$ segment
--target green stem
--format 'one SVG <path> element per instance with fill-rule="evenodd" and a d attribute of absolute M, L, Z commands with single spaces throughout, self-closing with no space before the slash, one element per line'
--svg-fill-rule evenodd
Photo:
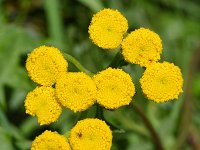
<path fill-rule="evenodd" d="M 79 61 L 72 56 L 68 54 L 64 53 L 63 56 L 64 54 L 64 58 L 70 62 L 75 65 L 76 68 L 82 72 L 86 73 L 90 75 L 91 75 L 93 74 L 89 71 L 79 63 Z"/>
<path fill-rule="evenodd" d="M 70 134 L 70 131 L 68 131 L 64 133 L 63 136 L 66 136 L 64 137 L 69 138 Z"/>
<path fill-rule="evenodd" d="M 192 92 L 192 88 L 193 78 L 195 74 L 198 70 L 198 67 L 200 63 L 200 58 L 199 60 L 200 52 L 200 47 L 199 47 L 192 56 L 189 63 L 189 69 L 187 73 L 187 77 L 185 82 L 186 88 L 184 94 L 185 92 L 184 102 L 181 114 L 180 129 L 177 138 L 174 148 L 175 150 L 178 149 L 182 149 L 184 144 L 185 144 L 189 133 L 189 127 L 191 123 L 192 119 L 191 121 L 192 116 L 191 109 L 191 101 L 193 97 Z"/>
<path fill-rule="evenodd" d="M 105 120 L 103 112 L 103 108 L 97 104 L 96 105 L 96 118 L 103 120 Z"/>
<path fill-rule="evenodd" d="M 128 64 L 129 63 L 125 62 L 121 53 L 121 51 L 119 51 L 113 59 L 111 63 L 110 63 L 108 67 L 110 67 L 115 68 L 124 66 Z"/>
<path fill-rule="evenodd" d="M 129 105 L 134 108 L 133 109 L 137 112 L 138 116 L 139 114 L 144 123 L 147 128 L 148 128 L 153 140 L 157 150 L 164 150 L 164 149 L 163 145 L 158 134 L 149 120 L 146 116 L 141 109 L 132 103 Z"/>

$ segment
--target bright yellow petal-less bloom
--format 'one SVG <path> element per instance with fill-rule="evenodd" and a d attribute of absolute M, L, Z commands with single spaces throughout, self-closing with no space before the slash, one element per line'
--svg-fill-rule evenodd
<path fill-rule="evenodd" d="M 25 101 L 25 105 L 26 113 L 31 115 L 32 116 L 36 116 L 38 117 L 38 121 L 40 125 L 49 124 L 55 122 L 59 117 L 62 111 L 62 109 L 60 105 L 57 101 L 55 94 L 55 89 L 54 89 L 50 87 L 37 87 L 37 88 L 27 94 Z"/>
<path fill-rule="evenodd" d="M 58 132 L 53 132 L 46 130 L 46 131 L 42 133 L 42 134 L 35 138 L 36 139 L 32 142 L 31 149 L 32 150 L 71 150 L 71 149 L 69 145 L 68 141 L 64 136 L 57 133 Z"/>
<path fill-rule="evenodd" d="M 87 109 L 94 104 L 95 100 L 96 92 L 96 88 L 95 84 L 91 78 L 91 77 L 86 74 L 82 72 L 73 72 L 75 73 L 70 72 L 62 75 L 58 80 L 56 86 L 56 92 L 59 100 L 62 105 L 70 109 L 75 112 L 83 111 Z"/>
<path fill-rule="evenodd" d="M 69 140 L 71 146 L 73 150 L 93 150 L 91 149 L 100 150 L 109 150 L 111 149 L 112 141 L 112 133 L 109 127 L 105 122 L 98 119 L 85 119 L 80 121 L 71 129 Z"/>
<path fill-rule="evenodd" d="M 122 53 L 126 61 L 130 62 L 128 63 L 138 64 L 141 66 L 147 66 L 153 62 L 155 62 L 159 60 L 162 52 L 162 42 L 159 36 L 159 35 L 154 32 L 144 28 L 140 28 L 132 32 L 123 40 L 122 45 Z"/>
<path fill-rule="evenodd" d="M 64 58 L 62 54 L 58 49 L 54 47 L 44 46 L 40 46 L 32 51 L 29 55 L 26 62 L 26 68 L 31 79 L 35 82 L 41 85 L 48 86 L 54 85 L 53 84 L 57 81 L 55 80 L 59 77 L 60 73 L 68 71 L 67 70 L 68 64 Z"/>
<path fill-rule="evenodd" d="M 94 15 L 90 24 L 89 29 L 89 35 L 91 40 L 98 46 L 102 48 L 108 49 L 112 49 L 116 48 L 121 44 L 123 37 L 123 36 L 126 32 L 128 28 L 128 23 L 126 19 L 119 11 L 110 9 L 104 9 Z"/>
<path fill-rule="evenodd" d="M 108 109 L 116 109 L 122 106 L 128 105 L 131 101 L 135 93 L 135 88 L 131 78 L 129 74 L 128 74 L 121 70 L 123 69 L 117 69 L 109 68 L 107 69 L 102 71 L 93 77 L 97 87 L 97 96 L 96 98 L 98 103 Z"/>
<path fill-rule="evenodd" d="M 143 92 L 147 97 L 149 99 L 159 103 L 174 99 L 178 99 L 179 94 L 182 92 L 183 82 L 182 74 L 181 71 L 178 66 L 176 66 L 172 63 L 166 62 L 162 62 L 164 63 L 153 63 L 152 65 L 148 66 L 140 80 L 141 86 Z"/>

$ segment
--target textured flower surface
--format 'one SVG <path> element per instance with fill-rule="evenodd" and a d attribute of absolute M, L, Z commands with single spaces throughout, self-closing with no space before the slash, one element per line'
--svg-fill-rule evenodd
<path fill-rule="evenodd" d="M 102 71 L 93 77 L 97 87 L 97 98 L 96 98 L 98 103 L 108 109 L 116 109 L 122 106 L 128 105 L 131 101 L 135 93 L 135 88 L 131 78 L 129 74 L 128 74 L 121 70 L 123 69 L 117 69 L 109 68 L 107 69 Z"/>
<path fill-rule="evenodd" d="M 128 23 L 126 19 L 119 11 L 110 9 L 104 9 L 94 15 L 91 22 L 89 28 L 89 32 L 88 30 L 91 39 L 94 43 L 100 47 L 107 49 L 112 49 L 116 48 L 121 44 L 123 37 L 123 36 L 126 32 L 128 28 Z"/>
<path fill-rule="evenodd" d="M 110 150 L 112 143 L 112 133 L 109 127 L 105 122 L 98 119 L 85 119 L 80 121 L 72 128 L 69 139 L 70 143 L 70 144 L 73 150 L 94 150 L 92 149 L 99 150 Z"/>
<path fill-rule="evenodd" d="M 37 87 L 37 88 L 27 94 L 25 102 L 25 105 L 26 113 L 31 115 L 34 116 L 36 115 L 38 117 L 38 121 L 40 125 L 49 124 L 55 122 L 59 117 L 62 111 L 62 109 L 60 105 L 57 101 L 55 95 L 55 91 L 53 88 L 49 87 Z"/>
<path fill-rule="evenodd" d="M 68 71 L 67 70 L 68 64 L 64 58 L 62 54 L 57 48 L 45 46 L 41 46 L 33 50 L 28 57 L 26 63 L 26 68 L 31 79 L 35 82 L 41 85 L 49 86 L 53 85 L 56 81 L 57 78 L 59 77 L 60 73 Z"/>
<path fill-rule="evenodd" d="M 153 63 L 152 65 L 148 66 L 140 80 L 141 86 L 143 92 L 147 97 L 149 99 L 159 103 L 160 102 L 162 102 L 174 99 L 178 99 L 179 94 L 182 92 L 183 81 L 182 74 L 178 66 L 176 66 L 172 63 L 164 62 L 162 63 Z"/>
<path fill-rule="evenodd" d="M 52 132 L 47 130 L 46 131 L 42 133 L 42 134 L 35 138 L 36 139 L 32 142 L 31 149 L 32 150 L 71 150 L 71 149 L 67 140 L 64 136 L 61 135 L 56 132 Z"/>
<path fill-rule="evenodd" d="M 95 100 L 96 92 L 96 87 L 94 82 L 91 78 L 91 77 L 86 74 L 82 72 L 73 72 L 75 73 L 70 72 L 68 73 L 64 73 L 58 80 L 56 86 L 56 92 L 59 100 L 62 105 L 70 109 L 75 112 L 85 110 L 94 104 Z"/>
<path fill-rule="evenodd" d="M 154 32 L 144 28 L 140 28 L 132 32 L 123 40 L 122 45 L 122 53 L 126 61 L 127 61 L 134 64 L 138 64 L 142 66 L 146 66 L 152 63 L 153 62 L 157 61 L 160 59 L 160 55 L 162 52 L 162 42 L 159 36 Z"/>

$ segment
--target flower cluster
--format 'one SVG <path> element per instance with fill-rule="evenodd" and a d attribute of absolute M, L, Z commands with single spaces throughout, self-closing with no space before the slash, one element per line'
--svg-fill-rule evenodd
<path fill-rule="evenodd" d="M 122 70 L 120 69 L 109 68 L 99 73 L 93 77 L 91 77 L 85 73 L 81 72 L 67 72 L 67 62 L 64 58 L 62 54 L 57 48 L 45 46 L 41 46 L 41 47 L 34 49 L 32 53 L 28 57 L 26 64 L 26 67 L 29 75 L 35 83 L 40 83 L 36 89 L 28 93 L 26 97 L 25 103 L 26 113 L 38 117 L 38 121 L 40 125 L 53 123 L 58 119 L 60 115 L 62 110 L 62 106 L 67 108 L 75 112 L 83 111 L 89 108 L 96 102 L 108 109 L 115 109 L 130 103 L 135 92 L 135 88 L 130 76 Z M 44 62 L 47 62 L 43 65 L 40 65 Z"/>
<path fill-rule="evenodd" d="M 115 109 L 129 104 L 131 101 L 135 93 L 135 88 L 130 75 L 125 72 L 121 69 L 108 68 L 100 72 L 92 77 L 83 72 L 68 72 L 67 70 L 68 64 L 63 55 L 57 48 L 46 46 L 40 46 L 32 51 L 28 56 L 26 63 L 26 67 L 30 78 L 39 85 L 34 90 L 29 92 L 26 97 L 25 102 L 26 113 L 37 117 L 40 125 L 50 124 L 57 121 L 62 111 L 62 107 L 66 107 L 74 112 L 80 112 L 85 110 L 92 106 L 94 103 L 98 103 L 102 106 L 108 109 Z M 82 149 L 83 145 L 86 149 L 90 149 L 91 147 L 98 146 L 99 150 L 110 149 L 112 140 L 112 136 L 111 131 L 104 121 L 96 119 L 86 119 L 86 120 L 78 122 L 76 126 L 72 129 L 69 140 L 72 148 L 77 150 Z M 56 133 L 49 131 L 45 131 L 42 135 L 38 136 L 34 141 L 32 145 L 32 149 L 54 149 L 58 148 L 63 149 L 70 149 L 64 137 Z M 53 140 L 60 141 L 56 143 L 52 143 Z"/>
<path fill-rule="evenodd" d="M 130 75 L 121 69 L 119 65 L 115 68 L 109 67 L 95 74 L 89 74 L 80 69 L 81 72 L 69 72 L 67 58 L 64 57 L 60 50 L 54 47 L 46 46 L 40 46 L 32 51 L 28 56 L 26 63 L 26 67 L 28 74 L 33 81 L 38 84 L 36 88 L 27 94 L 25 102 L 26 113 L 32 116 L 37 116 L 40 125 L 47 125 L 57 121 L 62 112 L 63 107 L 67 108 L 74 112 L 81 112 L 86 110 L 96 103 L 98 107 L 113 110 L 130 104 L 136 92 L 135 87 Z M 128 34 L 128 23 L 126 19 L 121 13 L 116 10 L 108 9 L 104 9 L 93 16 L 88 32 L 91 40 L 100 47 L 106 49 L 113 49 L 121 47 L 121 53 L 124 60 L 130 63 L 139 65 L 146 68 L 140 80 L 141 87 L 143 92 L 147 98 L 156 102 L 163 102 L 177 98 L 182 91 L 183 81 L 181 70 L 172 63 L 166 62 L 159 62 L 162 51 L 162 42 L 158 34 L 148 29 L 142 28 L 135 30 Z M 32 150 L 62 149 L 85 150 L 91 149 L 104 150 L 110 150 L 112 143 L 112 132 L 106 122 L 101 120 L 105 118 L 94 119 L 86 119 L 79 121 L 71 130 L 68 138 L 55 132 L 47 131 L 36 137 L 31 146 Z"/>
<path fill-rule="evenodd" d="M 123 15 L 116 10 L 108 9 L 104 9 L 93 16 L 91 23 L 89 27 L 89 34 L 92 41 L 98 46 L 105 49 L 111 49 L 116 48 L 121 46 L 121 53 L 125 61 L 133 64 L 137 64 L 141 66 L 146 68 L 145 72 L 140 80 L 141 87 L 143 91 L 147 98 L 156 102 L 162 102 L 174 99 L 177 99 L 179 95 L 182 91 L 183 84 L 183 80 L 181 72 L 178 66 L 176 66 L 172 63 L 166 62 L 161 63 L 159 62 L 162 51 L 162 41 L 158 34 L 148 29 L 144 28 L 137 29 L 129 33 L 126 33 L 128 27 L 127 25 L 127 21 Z M 106 108 L 116 108 L 116 106 L 108 106 L 110 101 L 106 101 L 106 98 L 111 99 L 107 97 L 111 96 L 113 100 L 115 99 L 120 99 L 120 102 L 124 100 L 126 96 L 131 94 L 126 90 L 127 87 L 132 88 L 130 85 L 122 83 L 118 81 L 118 84 L 121 88 L 122 92 L 118 89 L 121 94 L 116 96 L 109 94 L 103 95 L 100 91 L 106 91 L 108 84 L 107 80 L 100 84 L 96 83 L 100 88 L 99 92 L 100 94 L 96 99 L 103 105 L 107 104 Z M 104 90 L 100 90 L 102 86 Z M 119 101 L 115 100 L 116 104 Z M 102 85 L 105 82 L 106 85 Z M 119 97 L 123 95 L 123 98 Z"/>

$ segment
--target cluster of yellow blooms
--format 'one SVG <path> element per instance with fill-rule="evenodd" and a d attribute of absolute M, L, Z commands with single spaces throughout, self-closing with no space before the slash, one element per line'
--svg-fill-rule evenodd
<path fill-rule="evenodd" d="M 49 124 L 54 122 L 58 119 L 62 112 L 62 107 L 68 108 L 74 112 L 80 112 L 86 110 L 94 104 L 97 103 L 106 108 L 111 110 L 116 109 L 122 106 L 129 105 L 135 93 L 135 87 L 129 74 L 118 68 L 108 68 L 91 77 L 91 76 L 83 72 L 67 72 L 68 64 L 60 50 L 54 47 L 44 46 L 40 46 L 32 51 L 28 57 L 26 63 L 26 68 L 31 79 L 38 84 L 37 88 L 27 94 L 25 102 L 26 113 L 37 117 L 40 125 Z M 162 102 L 176 98 L 177 98 L 182 91 L 183 81 L 182 75 L 180 69 L 172 63 L 165 62 L 161 63 L 157 62 L 160 58 L 160 54 L 162 53 L 162 43 L 160 37 L 154 32 L 144 28 L 137 29 L 126 36 L 124 36 L 128 29 L 128 23 L 126 19 L 121 13 L 116 10 L 108 9 L 104 9 L 93 16 L 89 29 L 89 34 L 92 41 L 101 48 L 112 49 L 119 47 L 121 45 L 123 55 L 125 60 L 130 63 L 138 64 L 146 69 L 140 81 L 143 92 L 147 98 L 156 102 Z M 71 129 L 69 138 L 66 137 L 55 132 L 46 131 L 37 137 L 33 142 L 31 148 L 33 150 L 62 149 L 85 150 L 89 150 L 94 148 L 98 150 L 110 150 L 112 143 L 112 133 L 108 125 L 103 121 L 99 119 L 85 119 L 80 121 Z"/>
<path fill-rule="evenodd" d="M 31 79 L 40 85 L 34 90 L 28 93 L 26 97 L 25 103 L 26 113 L 38 117 L 38 121 L 40 125 L 53 123 L 57 120 L 61 113 L 63 106 L 75 112 L 78 112 L 86 110 L 96 102 L 108 109 L 115 109 L 130 103 L 135 92 L 135 88 L 133 83 L 129 74 L 126 73 L 120 69 L 109 68 L 103 71 L 92 77 L 82 72 L 67 72 L 67 62 L 61 53 L 57 48 L 45 46 L 41 46 L 33 50 L 33 51 L 28 57 L 26 64 L 27 71 Z M 55 88 L 51 85 L 55 84 Z M 40 64 L 45 62 L 45 64 L 43 65 Z M 41 66 L 37 66 L 38 63 Z"/>
<path fill-rule="evenodd" d="M 62 107 L 65 107 L 75 112 L 83 111 L 91 107 L 94 103 L 98 103 L 108 109 L 115 109 L 130 103 L 135 93 L 135 88 L 130 76 L 121 69 L 108 68 L 105 70 L 92 77 L 82 72 L 67 72 L 68 63 L 67 62 L 60 51 L 56 48 L 47 46 L 40 46 L 32 51 L 28 57 L 26 63 L 28 74 L 32 80 L 39 85 L 32 91 L 27 94 L 25 102 L 26 113 L 37 117 L 40 125 L 49 124 L 57 121 L 62 111 Z M 97 119 L 86 119 L 78 122 L 76 126 L 72 128 L 68 144 L 68 139 L 56 132 L 46 131 L 35 139 L 32 144 L 31 150 L 52 149 L 71 149 L 75 150 L 90 149 L 97 146 L 99 150 L 109 150 L 112 143 L 112 133 L 108 125 L 104 121 Z"/>
<path fill-rule="evenodd" d="M 130 63 L 139 65 L 146 68 L 145 72 L 140 80 L 141 87 L 143 92 L 147 98 L 156 102 L 162 102 L 174 99 L 178 99 L 179 94 L 182 92 L 183 82 L 182 74 L 178 66 L 176 66 L 172 63 L 166 62 L 161 63 L 157 62 L 160 58 L 162 51 L 162 41 L 158 34 L 148 29 L 143 28 L 137 29 L 128 34 L 127 32 L 128 28 L 128 23 L 125 17 L 121 13 L 116 10 L 108 9 L 103 9 L 103 10 L 94 15 L 92 19 L 91 23 L 89 27 L 89 34 L 92 41 L 98 46 L 102 48 L 111 50 L 115 48 L 121 47 L 121 52 L 125 60 Z M 122 89 L 123 89 L 124 84 L 118 82 Z M 102 94 L 101 99 L 107 99 Z M 110 102 L 104 100 L 108 103 Z"/>

